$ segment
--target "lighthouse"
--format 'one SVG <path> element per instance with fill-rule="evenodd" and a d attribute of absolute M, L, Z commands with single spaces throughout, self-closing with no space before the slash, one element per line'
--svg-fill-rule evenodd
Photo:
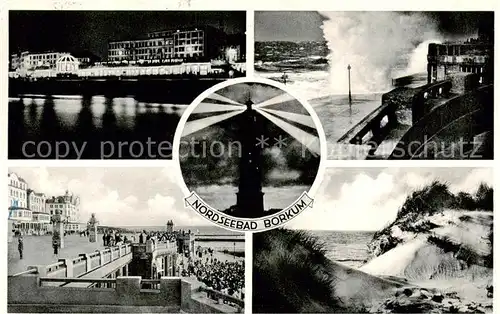
<path fill-rule="evenodd" d="M 246 218 L 256 218 L 264 216 L 264 194 L 262 191 L 262 174 L 261 170 L 262 158 L 262 147 L 256 144 L 257 139 L 262 135 L 262 129 L 259 117 L 256 115 L 256 111 L 252 108 L 253 102 L 249 100 L 245 103 L 246 109 L 242 114 L 242 123 L 240 127 L 241 153 L 239 171 L 239 185 L 237 195 L 237 207 L 241 217 Z"/>

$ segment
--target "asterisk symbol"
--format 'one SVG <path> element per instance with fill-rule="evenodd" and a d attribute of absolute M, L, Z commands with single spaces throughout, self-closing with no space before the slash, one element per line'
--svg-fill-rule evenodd
<path fill-rule="evenodd" d="M 270 145 L 266 142 L 270 139 L 268 138 L 267 138 L 262 135 L 261 134 L 260 138 L 256 138 L 257 142 L 258 143 L 254 146 L 260 146 L 262 148 L 269 146 Z"/>
<path fill-rule="evenodd" d="M 274 138 L 275 142 L 275 145 L 279 147 L 277 148 L 282 148 L 284 146 L 286 147 L 287 146 L 286 139 L 287 138 L 283 138 L 281 134 L 278 138 Z"/>

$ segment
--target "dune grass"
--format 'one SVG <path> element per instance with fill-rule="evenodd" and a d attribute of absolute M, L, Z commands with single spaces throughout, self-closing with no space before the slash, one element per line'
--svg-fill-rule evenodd
<path fill-rule="evenodd" d="M 259 313 L 319 313 L 346 312 L 347 306 L 335 300 L 333 288 L 334 281 L 325 270 L 331 262 L 326 258 L 324 248 L 317 238 L 303 231 L 276 229 L 267 232 L 254 234 L 253 244 L 254 248 L 253 289 L 253 311 Z"/>
<path fill-rule="evenodd" d="M 401 241 L 391 235 L 393 226 L 397 225 L 402 231 L 407 231 L 417 233 L 426 233 L 437 226 L 427 221 L 422 220 L 423 215 L 432 215 L 441 212 L 446 209 L 452 209 L 472 211 L 493 211 L 493 188 L 489 186 L 485 183 L 481 183 L 475 193 L 459 192 L 455 194 L 450 192 L 448 184 L 436 180 L 410 193 L 398 211 L 396 219 L 381 230 L 374 234 L 372 242 L 384 236 L 385 241 L 380 242 L 380 247 L 378 247 L 375 255 L 380 255 L 397 246 Z"/>

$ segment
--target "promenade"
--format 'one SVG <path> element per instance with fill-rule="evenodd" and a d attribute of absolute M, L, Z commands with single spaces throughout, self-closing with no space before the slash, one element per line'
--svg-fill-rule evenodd
<path fill-rule="evenodd" d="M 59 251 L 59 255 L 57 257 L 53 255 L 52 240 L 50 235 L 45 236 L 24 236 L 24 244 L 23 259 L 20 260 L 19 255 L 17 238 L 13 238 L 12 242 L 8 243 L 8 275 L 10 275 L 21 272 L 26 270 L 28 266 L 37 265 L 46 265 L 54 263 L 63 258 L 76 258 L 79 254 L 95 252 L 97 250 L 101 250 L 104 248 L 102 244 L 102 235 L 98 236 L 97 243 L 90 243 L 88 237 L 81 237 L 78 235 L 69 235 L 64 238 L 64 248 Z"/>

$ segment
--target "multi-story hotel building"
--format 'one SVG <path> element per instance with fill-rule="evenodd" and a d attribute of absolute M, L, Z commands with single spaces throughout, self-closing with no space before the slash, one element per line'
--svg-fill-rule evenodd
<path fill-rule="evenodd" d="M 62 214 L 62 218 L 65 222 L 65 232 L 79 232 L 81 226 L 78 222 L 80 213 L 79 198 L 69 193 L 69 191 L 65 191 L 67 192 L 62 196 L 53 197 L 46 200 L 46 208 L 48 212 L 52 215 L 56 213 L 56 209 L 59 209 Z"/>
<path fill-rule="evenodd" d="M 28 208 L 32 213 L 32 219 L 30 229 L 34 229 L 35 233 L 43 234 L 52 229 L 51 223 L 50 216 L 46 209 L 46 198 L 45 194 L 36 192 L 28 188 L 27 192 L 28 196 L 27 198 Z"/>
<path fill-rule="evenodd" d="M 9 220 L 11 220 L 15 226 L 24 231 L 29 229 L 31 225 L 29 225 L 32 220 L 32 212 L 28 209 L 27 200 L 27 195 L 28 185 L 25 180 L 14 173 L 8 173 L 8 200 Z"/>
<path fill-rule="evenodd" d="M 8 219 L 12 229 L 15 229 L 25 234 L 42 234 L 52 230 L 51 221 L 51 216 L 55 213 L 55 209 L 60 209 L 63 215 L 65 222 L 65 230 L 68 232 L 76 232 L 83 231 L 85 224 L 80 224 L 79 221 L 80 208 L 79 203 L 79 198 L 73 195 L 70 195 L 68 191 L 62 196 L 47 198 L 45 194 L 36 192 L 28 187 L 28 183 L 22 178 L 15 173 L 8 173 L 8 206 L 9 214 Z"/>
<path fill-rule="evenodd" d="M 140 38 L 131 40 L 111 41 L 108 44 L 108 62 L 115 62 L 130 61 L 139 62 L 143 61 L 155 63 L 164 62 L 179 62 L 188 60 L 207 61 L 223 57 L 224 47 L 227 35 L 219 29 L 209 26 L 208 26 L 181 29 L 159 31 L 146 34 L 145 38 Z"/>

